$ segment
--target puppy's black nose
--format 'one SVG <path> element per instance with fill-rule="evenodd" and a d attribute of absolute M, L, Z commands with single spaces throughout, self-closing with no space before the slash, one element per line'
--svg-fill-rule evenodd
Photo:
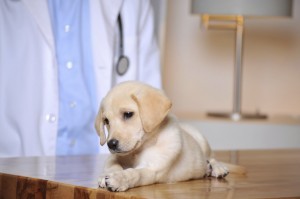
<path fill-rule="evenodd" d="M 118 140 L 114 139 L 112 139 L 107 143 L 108 147 L 112 150 L 114 150 L 118 149 L 118 142 L 119 144 Z"/>

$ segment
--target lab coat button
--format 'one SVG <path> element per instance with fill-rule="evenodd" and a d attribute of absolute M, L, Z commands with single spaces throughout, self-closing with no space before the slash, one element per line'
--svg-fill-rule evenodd
<path fill-rule="evenodd" d="M 47 114 L 46 116 L 46 120 L 50 123 L 52 123 L 56 122 L 56 116 L 53 114 Z"/>

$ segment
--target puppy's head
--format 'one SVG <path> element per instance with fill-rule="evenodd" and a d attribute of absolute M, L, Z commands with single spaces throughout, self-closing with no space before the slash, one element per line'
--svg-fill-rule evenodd
<path fill-rule="evenodd" d="M 96 129 L 100 137 L 100 144 L 104 145 L 106 141 L 111 153 L 127 154 L 136 150 L 142 145 L 146 135 L 150 133 L 160 125 L 168 113 L 171 107 L 171 101 L 159 90 L 144 84 L 130 81 L 118 85 L 111 90 L 103 100 L 95 122 Z M 108 132 L 107 139 L 104 130 L 105 125 Z"/>

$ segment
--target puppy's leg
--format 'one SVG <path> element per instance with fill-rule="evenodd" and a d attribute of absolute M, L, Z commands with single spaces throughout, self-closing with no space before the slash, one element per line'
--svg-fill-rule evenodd
<path fill-rule="evenodd" d="M 146 168 L 134 169 L 130 168 L 125 170 L 113 172 L 106 175 L 105 180 L 106 188 L 110 191 L 126 191 L 127 189 L 139 186 L 152 184 L 156 182 L 155 175 L 156 177 L 156 172 L 153 170 Z"/>
<path fill-rule="evenodd" d="M 109 158 L 108 158 L 106 163 L 105 166 L 103 174 L 100 175 L 98 179 L 98 186 L 102 188 L 106 188 L 106 184 L 105 179 L 106 181 L 106 176 L 110 173 L 123 170 L 122 166 L 119 164 L 115 156 L 109 156 Z"/>
<path fill-rule="evenodd" d="M 215 177 L 218 178 L 222 178 L 226 177 L 229 173 L 228 169 L 221 163 L 216 161 L 216 160 L 212 158 L 213 159 L 208 160 L 207 163 L 207 170 L 206 175 L 209 176 Z"/>

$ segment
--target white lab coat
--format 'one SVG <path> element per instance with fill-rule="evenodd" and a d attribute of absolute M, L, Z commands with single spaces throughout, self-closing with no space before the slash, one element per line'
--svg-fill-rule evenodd
<path fill-rule="evenodd" d="M 54 41 L 51 28 L 51 23 L 48 11 L 47 0 L 0 0 L 0 7 L 0 157 L 15 156 L 55 155 L 57 130 L 58 126 L 58 80 Z M 152 33 L 154 31 L 151 7 L 149 1 L 133 0 L 90 0 L 90 5 L 93 61 L 97 87 L 97 100 L 100 104 L 101 99 L 114 84 L 122 81 L 135 79 L 143 81 L 157 87 L 161 87 L 160 74 L 160 68 L 157 45 Z M 130 58 L 130 67 L 124 76 L 117 76 L 114 70 L 116 38 L 118 38 L 115 33 L 118 29 L 117 22 L 117 16 L 121 9 L 124 39 L 124 53 Z"/>

